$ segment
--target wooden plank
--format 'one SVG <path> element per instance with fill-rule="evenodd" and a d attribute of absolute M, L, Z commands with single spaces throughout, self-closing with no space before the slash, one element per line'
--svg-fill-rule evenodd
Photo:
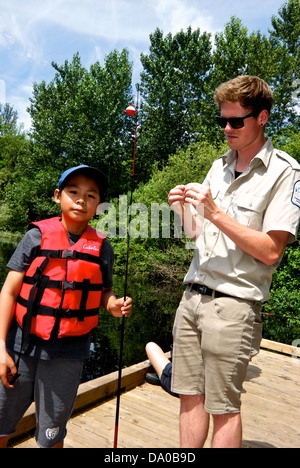
<path fill-rule="evenodd" d="M 262 349 L 258 356 L 255 357 L 249 367 L 247 379 L 244 385 L 245 392 L 242 397 L 242 412 L 244 431 L 244 446 L 256 447 L 257 446 L 269 448 L 276 447 L 281 448 L 300 447 L 300 428 L 299 424 L 300 416 L 300 396 L 299 392 L 300 378 L 300 361 L 289 356 L 271 353 Z"/>
<path fill-rule="evenodd" d="M 243 437 L 243 447 L 277 447 L 281 448 L 300 447 L 300 360 L 284 354 L 280 354 L 263 350 L 250 363 L 242 397 Z M 152 385 L 145 383 L 122 395 L 121 400 L 118 448 L 140 447 L 163 448 L 179 447 L 179 399 L 169 395 L 159 386 Z M 65 441 L 65 447 L 99 447 L 112 448 L 115 419 L 116 403 L 115 399 L 103 402 L 102 396 L 109 395 L 113 387 L 111 375 L 83 385 L 80 390 L 81 402 L 84 406 L 94 398 L 100 397 L 97 405 L 90 409 L 86 407 L 85 412 L 72 417 L 68 425 L 68 434 Z M 145 374 L 149 369 L 149 363 L 146 361 L 140 365 L 133 366 L 133 379 L 129 378 L 130 368 L 124 370 L 124 386 L 128 388 L 134 382 L 142 380 L 140 373 Z M 36 443 L 31 439 L 17 445 L 31 448 Z M 205 447 L 210 446 L 211 431 Z M 102 382 L 105 388 L 97 391 Z M 105 390 L 107 384 L 109 388 Z"/>
<path fill-rule="evenodd" d="M 117 371 L 104 376 L 82 384 L 80 385 L 75 404 L 74 410 L 82 409 L 86 406 L 106 398 L 109 398 L 117 393 L 118 379 L 118 371 Z M 144 383 L 146 374 L 151 368 L 149 361 L 148 360 L 129 367 L 122 370 L 121 388 L 123 392 L 128 391 L 133 388 Z"/>
<path fill-rule="evenodd" d="M 94 404 L 102 400 L 113 396 L 117 393 L 118 381 L 118 371 L 106 375 L 80 385 L 75 403 L 74 410 L 75 411 L 81 410 L 87 406 Z M 152 369 L 148 360 L 131 366 L 122 370 L 121 391 L 125 392 L 142 384 L 145 380 L 145 376 L 148 371 Z M 17 438 L 35 429 L 36 425 L 35 410 L 35 405 L 32 404 L 20 422 L 15 433 L 12 438 Z"/>
<path fill-rule="evenodd" d="M 296 347 L 291 345 L 286 344 L 272 341 L 264 339 L 262 339 L 261 345 L 261 349 L 265 349 L 274 351 L 276 352 L 294 356 L 295 358 L 300 357 L 300 347 Z"/>

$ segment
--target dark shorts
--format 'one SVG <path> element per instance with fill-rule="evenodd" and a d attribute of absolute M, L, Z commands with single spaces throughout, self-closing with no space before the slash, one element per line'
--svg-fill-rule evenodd
<path fill-rule="evenodd" d="M 165 390 L 170 394 L 173 396 L 178 397 L 180 396 L 178 394 L 171 391 L 171 386 L 172 368 L 172 364 L 170 361 L 165 367 L 162 372 L 161 379 L 160 377 L 161 384 L 164 390 Z"/>
<path fill-rule="evenodd" d="M 36 418 L 37 422 L 35 435 L 37 443 L 41 448 L 50 448 L 62 442 L 66 434 L 66 425 L 71 415 L 80 381 L 83 365 L 83 360 L 71 359 L 64 359 L 42 360 L 26 356 L 22 356 L 20 360 L 19 369 L 20 377 L 12 389 L 4 388 L 0 383 L 0 437 L 12 435 L 16 430 L 17 425 L 33 401 L 35 402 L 36 410 Z M 10 353 L 16 363 L 16 356 L 10 351 Z"/>

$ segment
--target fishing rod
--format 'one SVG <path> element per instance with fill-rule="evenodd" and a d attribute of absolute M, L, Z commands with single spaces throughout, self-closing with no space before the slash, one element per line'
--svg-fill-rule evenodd
<path fill-rule="evenodd" d="M 131 116 L 136 115 L 133 156 L 132 172 L 131 175 L 129 219 L 127 241 L 127 251 L 125 271 L 124 298 L 124 302 L 127 296 L 128 274 L 129 259 L 130 241 L 130 232 L 131 210 L 133 195 L 133 183 L 135 167 L 135 160 L 136 146 L 137 132 L 138 114 L 139 92 L 139 84 L 136 85 L 137 91 L 137 97 L 136 110 L 132 104 L 126 110 L 126 115 Z M 120 350 L 118 376 L 117 402 L 116 405 L 115 428 L 114 439 L 114 448 L 117 448 L 118 435 L 119 415 L 120 407 L 121 385 L 122 372 L 123 362 L 123 349 L 124 345 L 125 325 L 125 317 L 123 314 L 121 325 Z"/>
<path fill-rule="evenodd" d="M 259 313 L 262 315 L 272 316 L 274 317 L 279 318 L 292 319 L 290 320 L 300 321 L 300 318 L 297 317 L 287 316 L 277 314 L 262 312 Z"/>

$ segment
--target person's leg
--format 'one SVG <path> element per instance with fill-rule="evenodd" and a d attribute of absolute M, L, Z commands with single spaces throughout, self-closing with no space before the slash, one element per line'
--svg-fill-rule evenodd
<path fill-rule="evenodd" d="M 214 425 L 213 435 L 211 445 L 212 448 L 241 448 L 242 440 L 242 424 L 241 420 L 240 413 L 230 413 L 228 414 L 213 415 Z"/>
<path fill-rule="evenodd" d="M 212 415 L 214 422 L 214 427 L 212 441 L 212 447 L 241 447 L 242 435 L 242 426 L 240 413 L 241 401 L 241 396 L 249 362 L 254 352 L 253 341 L 259 342 L 258 334 L 256 340 L 256 328 L 259 334 L 259 315 L 258 304 L 235 298 L 220 297 L 212 300 L 208 309 L 202 332 L 202 350 L 205 362 L 206 375 L 205 410 Z"/>
<path fill-rule="evenodd" d="M 6 436 L 4 437 L 0 437 L 0 448 L 6 448 L 7 446 L 7 445 L 9 438 L 10 437 Z"/>
<path fill-rule="evenodd" d="M 156 372 L 156 374 L 146 373 L 146 381 L 151 383 L 160 384 L 163 389 L 171 395 L 178 398 L 180 396 L 176 393 L 172 392 L 171 388 L 172 370 L 172 364 L 166 356 L 162 349 L 154 342 L 149 342 L 146 346 L 146 350 L 148 357 Z"/>
<path fill-rule="evenodd" d="M 172 391 L 180 395 L 180 438 L 181 448 L 199 448 L 203 446 L 207 437 L 209 422 L 209 414 L 204 410 L 205 378 L 205 370 L 201 348 L 201 330 L 199 327 L 199 319 L 201 322 L 202 296 L 187 289 L 185 292 L 182 300 L 177 310 L 173 328 L 172 383 Z"/>
<path fill-rule="evenodd" d="M 202 448 L 207 438 L 209 426 L 209 414 L 204 409 L 204 397 L 197 395 L 180 395 L 181 404 L 180 411 L 180 444 L 181 448 Z"/>
<path fill-rule="evenodd" d="M 162 372 L 166 365 L 170 362 L 163 351 L 157 344 L 153 342 L 149 342 L 146 346 L 146 351 L 147 355 L 159 378 L 160 380 Z"/>
<path fill-rule="evenodd" d="M 64 441 L 62 441 L 62 442 L 57 444 L 52 447 L 53 448 L 63 448 L 64 446 Z"/>
<path fill-rule="evenodd" d="M 80 380 L 83 365 L 83 361 L 75 359 L 52 359 L 54 360 L 44 361 L 40 360 L 37 372 L 35 386 L 36 418 L 37 418 L 36 439 L 38 446 L 42 448 L 62 448 L 64 439 L 66 435 L 66 426 L 72 412 Z"/>
<path fill-rule="evenodd" d="M 4 388 L 0 382 L 0 433 L 2 437 L 0 437 L 0 448 L 6 448 L 9 439 L 15 432 L 18 424 L 22 417 L 33 401 L 33 391 L 36 367 L 36 359 L 21 355 L 19 366 L 19 370 L 20 376 L 14 385 L 14 388 Z M 9 352 L 15 363 L 19 357 L 10 350 Z"/>

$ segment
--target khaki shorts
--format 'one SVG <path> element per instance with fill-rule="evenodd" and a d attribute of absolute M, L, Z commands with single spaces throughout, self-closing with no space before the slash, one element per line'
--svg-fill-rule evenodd
<path fill-rule="evenodd" d="M 260 302 L 250 301 L 229 297 L 216 298 L 199 294 L 188 287 L 183 296 L 176 314 L 173 331 L 173 352 L 172 391 L 184 395 L 205 395 L 205 410 L 212 414 L 219 414 L 239 412 L 241 404 L 240 397 L 247 370 L 248 363 L 259 351 L 262 333 L 262 327 L 260 317 Z"/>

